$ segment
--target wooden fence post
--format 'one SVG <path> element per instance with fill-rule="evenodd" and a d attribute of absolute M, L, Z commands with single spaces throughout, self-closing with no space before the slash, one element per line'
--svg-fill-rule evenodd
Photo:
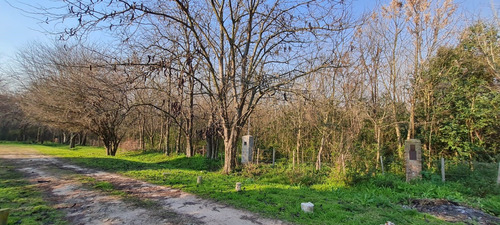
<path fill-rule="evenodd" d="M 442 182 L 445 182 L 445 162 L 443 157 L 441 157 L 441 170 Z"/>
<path fill-rule="evenodd" d="M 0 209 L 0 225 L 7 225 L 9 212 L 10 212 L 10 209 L 4 208 L 6 209 Z"/>

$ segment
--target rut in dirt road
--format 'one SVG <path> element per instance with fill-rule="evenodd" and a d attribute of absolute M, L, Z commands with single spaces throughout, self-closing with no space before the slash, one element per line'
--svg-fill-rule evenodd
<path fill-rule="evenodd" d="M 43 190 L 55 207 L 64 211 L 71 224 L 187 224 L 277 224 L 286 224 L 281 221 L 262 218 L 256 214 L 233 208 L 210 200 L 202 199 L 190 194 L 171 188 L 151 184 L 119 175 L 75 166 L 54 158 L 42 155 L 34 149 L 0 146 L 0 159 L 26 174 L 29 179 Z M 127 201 L 123 198 L 90 188 L 82 184 L 82 177 L 89 177 L 98 181 L 105 181 L 113 184 L 114 188 L 126 192 L 128 196 L 132 196 L 137 201 Z M 154 203 L 141 205 L 142 201 Z"/>

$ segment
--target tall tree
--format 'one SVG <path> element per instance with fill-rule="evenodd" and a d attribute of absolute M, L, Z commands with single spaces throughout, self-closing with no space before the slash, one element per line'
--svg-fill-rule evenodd
<path fill-rule="evenodd" d="M 62 14 L 50 14 L 52 20 L 75 18 L 77 25 L 61 33 L 63 38 L 87 31 L 104 28 L 118 30 L 127 35 L 122 39 L 139 38 L 137 35 L 162 21 L 166 21 L 173 27 L 189 30 L 196 45 L 196 52 L 201 55 L 200 59 L 203 65 L 203 78 L 199 78 L 208 96 L 213 99 L 222 125 L 225 150 L 224 172 L 230 173 L 236 164 L 236 144 L 242 128 L 260 100 L 266 93 L 274 91 L 292 82 L 298 78 L 331 65 L 328 48 L 331 34 L 349 27 L 346 21 L 345 1 L 331 1 L 315 0 L 303 2 L 291 1 L 238 1 L 228 0 L 200 1 L 141 1 L 137 2 L 127 1 L 97 1 L 72 0 L 66 1 L 68 13 Z"/>
<path fill-rule="evenodd" d="M 123 127 L 126 117 L 130 109 L 128 99 L 129 83 L 124 76 L 110 67 L 104 67 L 102 59 L 93 52 L 80 47 L 69 48 L 61 45 L 50 46 L 34 45 L 20 52 L 18 59 L 23 73 L 29 78 L 20 104 L 27 116 L 47 125 L 71 131 L 71 140 L 75 137 L 77 132 L 83 130 L 90 130 L 101 138 L 108 155 L 114 156 L 125 131 Z"/>
<path fill-rule="evenodd" d="M 494 161 L 493 155 L 498 154 L 498 133 L 500 125 L 498 116 L 500 112 L 496 106 L 500 104 L 500 95 L 494 88 L 497 84 L 495 71 L 491 69 L 490 64 L 487 59 L 488 55 L 482 53 L 481 42 L 476 36 L 490 35 L 491 30 L 484 28 L 484 24 L 479 23 L 463 31 L 459 44 L 453 48 L 441 48 L 436 57 L 432 58 L 429 70 L 422 75 L 427 82 L 432 82 L 432 89 L 430 94 L 433 100 L 430 110 L 437 124 L 436 128 L 432 131 L 437 137 L 432 141 L 442 150 L 436 153 L 446 155 L 462 160 L 471 160 Z M 420 109 L 420 117 L 429 114 L 425 111 L 427 107 L 422 101 Z M 497 34 L 492 36 L 496 38 Z"/>

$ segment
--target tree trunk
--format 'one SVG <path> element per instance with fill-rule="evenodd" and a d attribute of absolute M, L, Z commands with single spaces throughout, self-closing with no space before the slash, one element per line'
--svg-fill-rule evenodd
<path fill-rule="evenodd" d="M 168 155 L 170 152 L 170 134 L 170 127 L 171 125 L 170 118 L 167 117 L 166 120 L 165 137 L 165 147 L 164 151 L 165 155 Z"/>
<path fill-rule="evenodd" d="M 61 131 L 61 133 L 59 133 L 59 137 L 58 142 L 59 144 L 63 144 L 64 143 L 63 140 L 64 132 Z"/>
<path fill-rule="evenodd" d="M 324 148 L 325 136 L 324 132 L 322 135 L 321 142 L 317 157 L 316 166 L 316 170 L 318 170 L 318 172 L 321 168 L 321 155 Z"/>
<path fill-rule="evenodd" d="M 186 157 L 190 157 L 194 156 L 194 152 L 192 144 L 192 140 L 190 136 L 191 135 L 187 135 L 185 136 L 186 140 Z"/>
<path fill-rule="evenodd" d="M 296 162 L 298 166 L 300 164 L 299 160 L 300 156 L 300 152 L 301 142 L 300 144 L 301 136 L 301 127 L 299 124 L 299 128 L 297 134 L 296 148 L 296 152 L 294 152 L 293 162 L 292 162 L 293 164 L 292 166 L 294 169 L 295 165 Z"/>
<path fill-rule="evenodd" d="M 160 134 L 158 146 L 158 150 L 161 151 L 162 151 L 162 146 L 164 139 L 164 129 L 165 123 L 164 118 L 161 118 L 160 130 Z"/>
<path fill-rule="evenodd" d="M 121 140 L 115 135 L 111 134 L 111 135 L 102 138 L 104 145 L 106 149 L 106 152 L 108 156 L 115 156 L 118 149 L 119 144 Z"/>
<path fill-rule="evenodd" d="M 182 132 L 182 128 L 183 124 L 182 121 L 178 128 L 177 138 L 176 143 L 176 154 L 179 154 L 181 150 L 181 146 Z"/>
<path fill-rule="evenodd" d="M 87 138 L 87 134 L 86 132 L 82 132 L 80 135 L 79 145 L 82 146 L 86 146 Z"/>
<path fill-rule="evenodd" d="M 376 160 L 375 158 L 376 164 L 376 169 L 378 169 L 379 165 L 379 161 L 381 153 L 381 129 L 379 125 L 377 123 L 375 126 L 376 137 L 377 139 L 377 145 Z"/>
<path fill-rule="evenodd" d="M 38 143 L 42 143 L 41 137 L 43 134 L 42 128 L 40 127 L 38 127 L 37 132 L 36 142 Z"/>
<path fill-rule="evenodd" d="M 403 153 L 401 137 L 401 131 L 399 125 L 399 123 L 397 117 L 397 110 L 395 102 L 393 102 L 392 105 L 392 115 L 394 124 L 394 128 L 396 133 L 397 141 L 397 147 L 398 147 L 397 151 L 399 159 L 403 159 Z M 392 101 L 396 101 L 395 99 Z"/>
<path fill-rule="evenodd" d="M 227 174 L 231 173 L 234 168 L 235 168 L 237 163 L 236 158 L 236 153 L 237 139 L 241 130 L 240 126 L 236 124 L 230 124 L 226 123 L 223 127 L 224 133 L 224 147 L 225 151 L 224 166 L 223 171 L 226 175 Z"/>
<path fill-rule="evenodd" d="M 63 138 L 62 143 L 67 144 L 68 143 L 68 139 L 66 133 L 66 132 L 61 133 L 63 134 Z"/>
<path fill-rule="evenodd" d="M 74 132 L 70 133 L 69 144 L 69 146 L 71 149 L 75 147 L 76 143 L 75 141 L 76 137 L 76 133 L 72 133 Z"/>
<path fill-rule="evenodd" d="M 151 131 L 149 138 L 150 142 L 149 140 L 150 145 L 149 149 L 154 149 L 154 131 Z"/>
<path fill-rule="evenodd" d="M 213 146 L 212 159 L 218 159 L 218 155 L 220 143 L 220 140 L 218 136 L 216 135 L 214 135 L 212 139 Z M 221 159 L 222 161 L 222 157 L 221 155 Z"/>
<path fill-rule="evenodd" d="M 216 130 L 214 123 L 214 116 L 212 113 L 209 119 L 205 133 L 205 139 L 207 144 L 206 147 L 206 157 L 211 159 L 215 159 L 217 157 L 215 151 L 215 142 L 214 138 Z"/>
<path fill-rule="evenodd" d="M 212 159 L 210 158 L 214 157 L 212 156 L 213 152 L 213 147 L 211 137 L 207 135 L 205 139 L 206 143 L 206 156 L 205 154 L 206 158 Z"/>
<path fill-rule="evenodd" d="M 409 125 L 408 130 L 407 139 L 411 139 L 414 138 L 415 132 L 415 96 L 410 97 L 412 98 L 410 104 L 410 112 Z M 415 92 L 412 94 L 415 95 Z"/>
<path fill-rule="evenodd" d="M 195 83 L 192 64 L 191 65 L 191 60 L 188 56 L 188 66 L 189 70 L 188 79 L 188 87 L 189 91 L 188 96 L 188 112 L 186 120 L 186 157 L 190 157 L 194 156 L 193 143 L 192 144 L 193 135 L 193 131 L 194 109 L 194 85 Z"/>
<path fill-rule="evenodd" d="M 140 129 L 140 135 L 139 139 L 140 145 L 141 150 L 145 151 L 145 118 L 143 117 L 141 122 Z"/>

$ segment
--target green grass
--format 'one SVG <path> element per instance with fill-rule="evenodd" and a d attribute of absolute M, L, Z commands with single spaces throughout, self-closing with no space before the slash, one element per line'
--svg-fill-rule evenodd
<path fill-rule="evenodd" d="M 33 185 L 30 185 L 28 181 L 21 179 L 22 175 L 11 167 L 7 166 L 3 166 L 6 164 L 4 160 L 0 160 L 0 187 L 0 209 L 11 208 L 8 220 L 8 224 L 68 224 L 63 218 L 62 213 L 58 212 L 43 200 L 41 193 L 37 191 Z"/>
<path fill-rule="evenodd" d="M 80 147 L 70 150 L 64 146 L 19 145 L 35 148 L 46 154 L 67 159 L 77 164 L 108 171 L 115 172 L 157 184 L 170 186 L 208 198 L 214 199 L 270 217 L 301 224 L 382 224 L 389 221 L 399 224 L 447 224 L 447 223 L 413 210 L 405 209 L 402 205 L 407 205 L 411 199 L 428 198 L 441 198 L 461 202 L 484 210 L 496 215 L 500 212 L 499 191 L 493 184 L 486 183 L 480 184 L 486 186 L 480 195 L 473 188 L 479 185 L 470 186 L 473 181 L 459 180 L 442 183 L 431 174 L 424 175 L 424 180 L 406 183 L 403 177 L 390 174 L 361 179 L 353 186 L 328 178 L 336 175 L 327 170 L 316 172 L 307 166 L 295 171 L 282 164 L 272 169 L 269 165 L 251 166 L 244 169 L 239 169 L 234 173 L 226 176 L 220 173 L 222 162 L 208 160 L 201 156 L 189 158 L 181 156 L 165 156 L 160 153 L 148 152 L 143 153 L 133 152 L 120 152 L 114 157 L 108 157 L 102 148 Z M 315 206 L 314 213 L 308 214 L 301 211 L 300 202 L 313 202 Z M 235 192 L 235 182 L 242 182 L 243 191 Z M 95 185 L 102 189 L 113 188 L 105 183 Z M 203 176 L 203 184 L 197 185 L 196 180 L 197 176 Z"/>

